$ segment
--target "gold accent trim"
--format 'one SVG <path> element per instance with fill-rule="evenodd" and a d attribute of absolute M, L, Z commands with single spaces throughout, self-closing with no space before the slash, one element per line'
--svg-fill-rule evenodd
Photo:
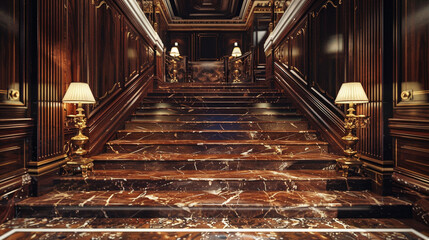
<path fill-rule="evenodd" d="M 328 0 L 325 4 L 321 6 L 317 12 L 318 13 L 315 13 L 314 10 L 311 14 L 313 18 L 319 17 L 318 16 L 323 9 L 327 9 L 328 5 L 329 4 L 330 4 L 335 8 L 336 8 L 340 5 L 342 4 L 342 0 L 339 0 L 337 5 L 335 5 L 335 4 L 332 0 Z"/>
<path fill-rule="evenodd" d="M 106 5 L 106 9 L 109 9 L 110 7 L 107 3 L 106 1 L 102 0 L 96 7 L 96 9 L 102 8 L 101 7 L 104 3 Z M 95 2 L 93 2 L 93 5 L 95 5 Z"/>
<path fill-rule="evenodd" d="M 51 158 L 41 161 L 34 162 L 33 160 L 33 162 L 29 162 L 28 164 L 29 166 L 36 167 L 48 164 L 52 162 L 54 162 L 61 159 L 64 159 L 68 156 L 65 154 L 64 154 Z"/>
<path fill-rule="evenodd" d="M 56 162 L 53 163 L 43 167 L 39 168 L 29 168 L 28 171 L 31 174 L 43 175 L 50 171 L 58 167 L 58 171 L 59 169 L 59 167 L 63 165 L 67 162 L 67 159 L 64 159 L 64 160 Z"/>

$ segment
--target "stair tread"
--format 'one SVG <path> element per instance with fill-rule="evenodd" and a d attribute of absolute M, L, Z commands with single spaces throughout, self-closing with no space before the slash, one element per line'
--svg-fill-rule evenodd
<path fill-rule="evenodd" d="M 235 170 L 231 171 L 215 170 L 174 170 L 152 171 L 130 170 L 94 170 L 93 174 L 85 178 L 77 176 L 70 176 L 62 177 L 58 180 L 79 180 L 83 179 L 88 180 L 100 180 L 104 181 L 110 179 L 115 180 L 122 179 L 126 181 L 133 180 L 179 180 L 202 181 L 261 181 L 259 180 L 268 181 L 286 181 L 290 180 L 295 181 L 326 180 L 368 180 L 368 177 L 354 176 L 344 177 L 339 173 L 333 170 L 292 170 L 284 171 L 262 170 Z"/>
<path fill-rule="evenodd" d="M 119 130 L 116 132 L 125 133 L 131 133 L 148 132 L 155 133 L 162 132 L 167 133 L 172 132 L 176 132 L 197 133 L 218 133 L 222 132 L 233 133 L 314 133 L 318 131 L 314 130 L 212 130 L 208 129 L 200 130 L 189 130 L 185 129 L 173 130 L 160 130 L 140 129 L 131 129 L 127 130 Z"/>
<path fill-rule="evenodd" d="M 337 155 L 325 153 L 311 153 L 291 154 L 287 155 L 283 154 L 260 154 L 256 153 L 252 154 L 205 154 L 189 154 L 185 153 L 181 154 L 174 153 L 166 154 L 155 153 L 151 154 L 147 153 L 104 153 L 91 157 L 91 158 L 95 160 L 112 160 L 121 161 L 125 160 L 138 161 L 210 161 L 208 160 L 217 161 L 235 161 L 246 160 L 269 161 L 294 161 L 299 160 L 303 161 L 308 160 L 321 160 L 332 161 L 340 157 Z"/>
<path fill-rule="evenodd" d="M 242 145 L 249 144 L 270 145 L 274 144 L 285 145 L 315 145 L 313 144 L 322 145 L 327 145 L 328 143 L 323 141 L 313 140 L 300 141 L 292 140 L 171 140 L 166 139 L 162 140 L 112 140 L 107 143 L 110 144 L 127 144 L 131 145 L 150 144 L 162 145 L 175 144 L 180 144 L 213 145 Z"/>
<path fill-rule="evenodd" d="M 133 120 L 125 122 L 128 123 L 146 123 L 150 122 L 161 123 L 173 123 L 188 124 L 195 123 L 200 124 L 198 123 L 218 124 L 229 124 L 233 123 L 242 124 L 248 124 L 269 123 L 294 123 L 294 122 L 298 123 L 303 122 L 301 123 L 306 123 L 309 121 L 303 120 L 276 120 L 268 121 L 264 120 L 252 121 L 215 121 L 211 120 L 203 121 L 196 121 L 192 120 L 186 121 L 178 121 L 158 120 L 143 120 L 139 119 L 137 120 Z"/>
<path fill-rule="evenodd" d="M 198 113 L 151 113 L 142 113 L 136 112 L 138 113 L 133 113 L 132 116 L 225 116 L 223 115 L 230 116 L 302 116 L 301 114 L 295 113 L 283 113 L 279 112 L 279 113 L 275 112 L 261 113 L 243 114 L 229 113 L 208 113 L 204 114 Z"/>
<path fill-rule="evenodd" d="M 140 109 L 195 109 L 197 110 L 202 109 L 206 109 L 210 110 L 215 109 L 262 109 L 266 110 L 275 109 L 296 109 L 290 106 L 278 107 L 270 107 L 272 106 L 264 107 L 260 107 L 256 106 L 250 107 L 239 107 L 241 106 L 233 107 L 229 106 L 211 107 L 200 107 L 188 106 L 184 105 L 186 106 L 164 106 L 166 107 L 158 106 L 153 106 L 143 107 L 141 106 L 137 108 Z"/>
<path fill-rule="evenodd" d="M 265 209 L 274 207 L 278 210 L 287 210 L 293 208 L 305 208 L 312 207 L 333 208 L 367 206 L 411 206 L 411 203 L 392 197 L 381 196 L 367 191 L 320 191 L 316 192 L 308 191 L 228 191 L 224 192 L 220 191 L 192 191 L 188 192 L 170 191 L 69 191 L 65 192 L 57 191 L 53 191 L 42 196 L 29 198 L 17 203 L 17 207 L 44 207 L 49 206 L 53 208 L 72 206 L 80 208 L 87 207 L 101 207 L 105 209 L 109 207 L 118 207 L 131 208 L 135 207 L 144 208 L 151 208 L 155 207 L 167 210 L 188 210 L 192 208 L 205 208 L 206 210 L 223 208 L 230 210 L 231 207 L 237 208 L 255 208 Z"/>

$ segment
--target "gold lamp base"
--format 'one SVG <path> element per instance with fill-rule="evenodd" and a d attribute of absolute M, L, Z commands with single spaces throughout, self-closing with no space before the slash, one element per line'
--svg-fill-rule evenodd
<path fill-rule="evenodd" d="M 345 144 L 344 157 L 337 159 L 336 167 L 336 171 L 342 172 L 342 177 L 347 177 L 349 174 L 349 172 L 353 172 L 357 174 L 362 174 L 362 168 L 363 164 L 357 156 L 356 157 L 357 151 L 353 149 L 359 140 L 359 138 L 355 135 L 356 129 L 366 127 L 369 117 L 361 115 L 356 115 L 352 112 L 354 112 L 353 104 L 350 104 L 347 111 L 349 112 L 346 116 L 345 120 L 345 124 L 346 136 L 341 137 Z"/>
<path fill-rule="evenodd" d="M 341 172 L 343 177 L 348 177 L 350 171 L 355 173 L 358 174 L 362 174 L 362 169 L 363 163 L 357 158 L 353 157 L 349 158 L 348 157 L 344 157 L 336 160 L 336 171 Z"/>
<path fill-rule="evenodd" d="M 89 172 L 90 174 L 93 170 L 93 160 L 89 158 L 83 157 L 87 154 L 87 150 L 84 149 L 84 145 L 88 142 L 89 138 L 87 136 L 83 135 L 83 131 L 86 127 L 86 121 L 85 116 L 83 113 L 82 103 L 79 103 L 77 111 L 78 111 L 78 114 L 69 116 L 74 118 L 75 125 L 78 129 L 78 133 L 76 136 L 72 137 L 68 147 L 69 151 L 67 151 L 69 156 L 66 165 L 63 166 L 63 175 L 75 175 L 80 174 L 84 177 L 87 177 Z M 73 146 L 78 149 L 73 152 Z"/>
<path fill-rule="evenodd" d="M 82 175 L 82 177 L 87 177 L 89 173 L 92 173 L 94 164 L 93 165 L 93 160 L 89 158 L 82 158 L 80 155 L 79 157 L 75 157 L 69 158 L 69 161 L 62 167 L 63 171 L 63 175 Z"/>
<path fill-rule="evenodd" d="M 240 68 L 240 65 L 242 61 L 239 59 L 234 62 L 234 66 L 233 77 L 234 75 L 233 83 L 241 83 L 240 76 L 241 76 L 239 68 Z"/>

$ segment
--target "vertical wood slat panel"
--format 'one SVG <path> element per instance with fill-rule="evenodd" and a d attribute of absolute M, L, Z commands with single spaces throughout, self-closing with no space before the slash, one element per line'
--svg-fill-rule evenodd
<path fill-rule="evenodd" d="M 359 135 L 361 139 L 359 143 L 359 148 L 362 155 L 370 158 L 379 159 L 383 159 L 383 134 L 382 97 L 382 85 L 381 64 L 382 60 L 380 51 L 382 42 L 381 27 L 380 28 L 382 13 L 381 4 L 381 0 L 366 0 L 362 1 L 355 1 L 355 29 L 357 36 L 354 40 L 356 48 L 354 58 L 356 71 L 354 80 L 361 82 L 368 96 L 370 103 L 358 106 L 358 113 L 370 116 L 370 125 L 366 128 L 360 130 Z"/>
<path fill-rule="evenodd" d="M 62 109 L 61 97 L 63 92 L 62 87 L 63 76 L 62 59 L 62 36 L 64 32 L 62 23 L 64 11 L 63 12 L 64 0 L 53 1 L 45 0 L 41 0 L 39 3 L 38 15 L 39 19 L 38 44 L 38 53 L 39 57 L 38 72 L 39 93 L 38 98 L 38 151 L 37 160 L 42 160 L 54 157 L 62 154 L 63 138 Z"/>

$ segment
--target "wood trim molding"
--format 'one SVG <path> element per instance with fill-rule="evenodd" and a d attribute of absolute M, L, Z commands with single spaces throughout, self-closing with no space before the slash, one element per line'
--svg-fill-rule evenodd
<path fill-rule="evenodd" d="M 309 9 L 312 4 L 313 4 L 314 0 L 306 1 L 292 1 L 291 5 L 288 7 L 271 34 L 270 34 L 265 42 L 264 46 L 264 50 L 267 51 L 272 45 L 276 45 L 295 25 L 300 19 L 296 19 L 304 15 L 302 14 Z"/>
<path fill-rule="evenodd" d="M 322 102 L 316 95 L 307 88 L 303 86 L 300 80 L 293 76 L 291 72 L 283 68 L 277 63 L 275 63 L 275 72 L 274 81 L 278 86 L 286 91 L 302 113 L 304 113 L 311 123 L 312 125 L 317 127 L 325 140 L 329 142 L 332 151 L 338 154 L 342 154 L 343 148 L 343 143 L 341 139 L 345 132 L 344 128 L 343 121 L 337 114 L 327 107 L 327 104 Z"/>
<path fill-rule="evenodd" d="M 105 144 L 121 126 L 126 118 L 133 112 L 140 102 L 143 97 L 150 91 L 153 85 L 154 71 L 154 66 L 150 66 L 145 73 L 134 79 L 130 82 L 126 89 L 116 94 L 112 99 L 112 101 L 105 105 L 96 114 L 89 116 L 88 126 L 90 142 L 89 143 L 89 154 L 93 155 L 101 152 Z"/>
<path fill-rule="evenodd" d="M 152 46 L 156 46 L 163 52 L 164 45 L 161 39 L 152 26 L 140 7 L 136 1 L 132 0 L 117 0 L 116 2 L 119 7 L 133 24 L 134 26 L 141 35 L 146 37 L 149 42 Z"/>

